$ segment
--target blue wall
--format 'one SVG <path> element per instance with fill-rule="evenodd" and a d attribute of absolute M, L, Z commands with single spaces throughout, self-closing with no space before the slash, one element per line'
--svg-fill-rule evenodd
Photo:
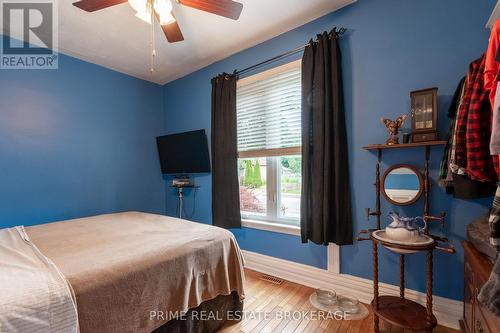
<path fill-rule="evenodd" d="M 161 213 L 165 212 L 165 194 L 156 149 L 155 136 L 164 133 L 163 90 L 160 86 L 69 57 L 60 55 L 58 70 L 0 70 L 0 228 L 22 224 L 28 225 L 90 215 L 128 210 L 137 210 Z"/>
<path fill-rule="evenodd" d="M 494 0 L 473 1 L 467 0 L 361 0 L 353 5 L 318 19 L 301 27 L 225 59 L 166 85 L 165 90 L 166 129 L 169 133 L 204 128 L 210 132 L 210 78 L 221 72 L 244 68 L 301 45 L 318 33 L 336 26 L 346 26 L 350 32 L 341 39 L 343 59 L 350 166 L 354 215 L 354 231 L 374 226 L 374 221 L 367 222 L 362 211 L 366 207 L 374 208 L 374 165 L 377 157 L 360 149 L 365 144 L 385 141 L 387 133 L 379 121 L 380 116 L 394 118 L 409 110 L 409 91 L 435 86 L 439 87 L 440 128 L 443 134 L 447 127 L 446 111 L 455 88 L 471 61 L 480 56 L 486 49 L 489 31 L 483 28 L 494 5 Z M 462 299 L 463 279 L 463 254 L 459 241 L 465 238 L 466 225 L 475 217 L 486 212 L 492 200 L 487 199 L 471 201 L 456 200 L 447 195 L 437 185 L 436 180 L 442 148 L 433 148 L 431 156 L 432 192 L 431 212 L 436 214 L 443 210 L 447 212 L 447 220 L 443 230 L 437 225 L 433 229 L 436 234 L 442 233 L 451 238 L 458 250 L 457 254 L 451 255 L 435 252 L 435 294 L 456 299 Z M 243 228 L 234 232 L 242 248 L 319 267 L 326 268 L 326 249 L 315 245 L 301 245 L 298 237 Z M 371 246 L 370 241 L 343 247 L 341 253 L 341 272 L 372 279 Z M 211 223 L 211 186 L 209 174 L 196 178 L 201 188 L 197 194 L 195 220 Z M 415 255 L 408 259 L 407 287 L 424 291 L 424 255 Z M 411 163 L 422 169 L 423 149 L 384 153 L 383 169 L 394 163 Z M 383 250 L 380 264 L 382 281 L 398 284 L 398 257 Z M 395 210 L 410 216 L 422 215 L 422 199 L 414 207 L 396 208 L 383 202 L 383 213 Z M 167 191 L 167 212 L 175 216 L 176 198 L 173 192 Z M 193 197 L 192 193 L 185 199 L 190 211 Z"/>

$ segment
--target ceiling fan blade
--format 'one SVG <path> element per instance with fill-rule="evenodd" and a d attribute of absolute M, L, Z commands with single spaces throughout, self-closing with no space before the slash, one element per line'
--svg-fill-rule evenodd
<path fill-rule="evenodd" d="M 221 16 L 236 20 L 239 18 L 243 8 L 243 4 L 241 3 L 230 0 L 177 0 L 177 2 L 183 5 Z"/>
<path fill-rule="evenodd" d="M 184 38 L 181 31 L 179 26 L 177 20 L 176 20 L 172 23 L 161 25 L 161 27 L 168 41 L 168 42 L 173 43 L 181 41 L 185 40 L 184 39 Z M 158 22 L 160 22 L 158 15 L 155 12 L 155 16 Z M 175 18 L 175 16 L 173 12 L 171 13 L 174 18 Z"/>
<path fill-rule="evenodd" d="M 76 7 L 88 12 L 92 12 L 96 11 L 116 5 L 127 2 L 129 0 L 80 0 L 82 1 L 75 2 L 72 4 Z"/>

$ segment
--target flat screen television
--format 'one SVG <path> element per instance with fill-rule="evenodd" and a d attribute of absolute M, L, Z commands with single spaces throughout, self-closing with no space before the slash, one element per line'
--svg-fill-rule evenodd
<path fill-rule="evenodd" d="M 161 170 L 163 174 L 179 174 L 206 173 L 210 172 L 210 162 L 207 138 L 205 130 L 197 130 L 195 131 L 185 132 L 157 137 L 157 144 L 160 158 Z"/>

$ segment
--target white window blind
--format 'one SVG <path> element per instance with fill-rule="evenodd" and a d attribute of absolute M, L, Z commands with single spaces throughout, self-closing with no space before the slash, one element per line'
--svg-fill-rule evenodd
<path fill-rule="evenodd" d="M 237 119 L 238 149 L 240 157 L 282 155 L 300 152 L 301 140 L 301 71 L 300 61 L 284 65 L 262 73 L 238 81 L 237 98 Z"/>

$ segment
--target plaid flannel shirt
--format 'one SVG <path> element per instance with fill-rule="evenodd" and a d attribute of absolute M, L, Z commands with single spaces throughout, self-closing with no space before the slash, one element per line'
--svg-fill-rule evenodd
<path fill-rule="evenodd" d="M 448 131 L 447 143 L 446 143 L 444 151 L 442 160 L 440 164 L 439 184 L 444 187 L 448 187 L 453 186 L 453 182 L 451 176 L 451 171 L 449 167 L 451 159 L 451 157 L 454 152 L 452 149 L 455 130 L 457 113 L 461 103 L 465 86 L 466 77 L 464 77 L 459 83 L 454 94 L 452 101 L 450 105 L 448 113 L 448 117 L 450 120 Z"/>
<path fill-rule="evenodd" d="M 490 211 L 489 223 L 490 229 L 490 244 L 496 249 L 497 253 L 500 253 L 500 187 L 498 187 L 495 195 L 492 207 Z"/>
<path fill-rule="evenodd" d="M 484 79 L 485 55 L 473 62 L 470 66 L 469 73 L 471 74 L 464 93 L 464 98 L 457 116 L 457 120 L 455 138 L 456 143 L 455 152 L 455 163 L 459 166 L 465 168 L 465 172 L 471 179 L 486 182 L 497 182 L 498 158 L 492 157 L 489 153 L 489 146 L 491 130 L 491 108 L 489 104 L 488 93 L 484 87 Z"/>

